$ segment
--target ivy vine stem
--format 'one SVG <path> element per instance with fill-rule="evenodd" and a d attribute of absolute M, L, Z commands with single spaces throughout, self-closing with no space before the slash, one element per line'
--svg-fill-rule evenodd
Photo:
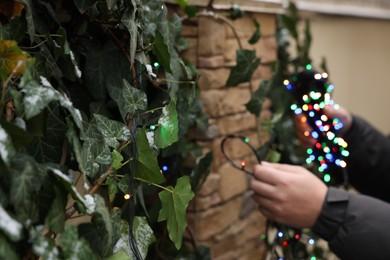
<path fill-rule="evenodd" d="M 140 181 L 154 186 L 162 189 L 168 191 L 168 192 L 173 193 L 173 191 L 168 188 L 165 187 L 155 183 L 151 183 L 141 178 L 137 177 L 135 177 L 135 179 Z"/>
<path fill-rule="evenodd" d="M 226 18 L 211 11 L 207 11 L 209 12 L 201 12 L 196 15 L 199 16 L 211 17 L 217 20 L 220 20 L 226 24 L 232 31 L 238 43 L 240 49 L 243 49 L 243 44 L 242 46 L 241 40 L 235 28 L 231 22 Z"/>
<path fill-rule="evenodd" d="M 161 110 L 165 107 L 156 107 L 156 108 L 143 112 L 143 114 L 153 113 L 158 110 Z"/>

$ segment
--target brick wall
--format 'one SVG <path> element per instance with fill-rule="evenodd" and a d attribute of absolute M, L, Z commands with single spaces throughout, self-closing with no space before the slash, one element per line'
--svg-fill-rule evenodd
<path fill-rule="evenodd" d="M 253 145 L 259 147 L 264 140 L 259 140 L 255 126 L 260 122 L 253 115 L 246 111 L 245 104 L 249 101 L 251 92 L 250 87 L 256 89 L 262 80 L 270 77 L 270 68 L 261 64 L 253 75 L 252 84 L 246 83 L 230 88 L 225 87 L 230 70 L 235 64 L 235 53 L 239 46 L 231 28 L 221 21 L 211 17 L 199 16 L 184 23 L 183 34 L 189 41 L 189 49 L 182 55 L 196 65 L 201 76 L 199 82 L 204 111 L 209 115 L 209 129 L 199 142 L 206 151 L 212 151 L 214 155 L 211 172 L 206 181 L 191 204 L 188 211 L 188 223 L 197 243 L 206 245 L 211 249 L 212 259 L 260 259 L 265 249 L 263 242 L 260 237 L 265 227 L 265 219 L 258 211 L 248 190 L 249 180 L 246 175 L 230 166 L 223 156 L 220 150 L 220 142 L 225 134 L 242 134 L 249 137 Z M 245 17 L 232 22 L 245 49 L 255 49 L 262 62 L 266 63 L 276 59 L 276 45 L 274 36 L 275 28 L 275 15 L 270 14 L 246 13 Z M 256 45 L 252 46 L 246 43 L 255 30 L 253 23 L 253 17 L 260 22 L 262 38 Z M 260 120 L 270 116 L 265 112 L 260 115 Z M 269 102 L 265 102 L 265 106 L 269 106 Z M 241 151 L 236 149 L 236 154 Z"/>

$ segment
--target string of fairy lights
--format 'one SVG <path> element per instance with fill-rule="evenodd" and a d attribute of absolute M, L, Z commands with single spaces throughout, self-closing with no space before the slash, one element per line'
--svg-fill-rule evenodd
<path fill-rule="evenodd" d="M 296 115 L 300 115 L 301 122 L 311 125 L 312 131 L 306 131 L 303 135 L 313 137 L 316 141 L 315 146 L 306 149 L 307 156 L 306 161 L 307 164 L 316 164 L 318 172 L 322 174 L 323 182 L 330 184 L 332 181 L 332 175 L 338 172 L 334 169 L 343 169 L 344 175 L 346 164 L 345 158 L 349 156 L 348 145 L 344 139 L 337 135 L 339 130 L 344 126 L 338 118 L 331 118 L 324 114 L 324 110 L 325 106 L 330 105 L 337 109 L 338 107 L 331 98 L 331 94 L 334 89 L 334 85 L 328 82 L 328 73 L 319 73 L 312 69 L 312 65 L 307 65 L 305 70 L 292 76 L 290 80 L 285 80 L 283 85 L 295 96 L 295 103 L 291 105 L 291 109 Z M 297 247 L 298 243 L 305 243 L 311 249 L 312 253 L 307 256 L 307 259 L 316 260 L 317 256 L 314 249 L 317 241 L 315 237 L 293 228 L 283 226 L 267 220 L 266 231 L 261 237 L 265 242 L 268 248 L 269 252 L 279 260 L 285 259 L 285 251 L 289 248 L 294 251 Z M 225 154 L 224 143 L 231 138 L 237 138 L 249 146 L 257 156 L 259 164 L 261 162 L 253 148 L 249 143 L 248 137 L 230 135 L 224 138 L 221 144 L 221 148 L 222 152 L 228 161 L 236 168 L 250 175 L 254 174 L 245 169 L 246 163 L 244 159 L 239 166 Z M 294 255 L 299 255 L 299 252 L 295 252 Z M 344 182 L 348 179 L 344 176 Z"/>
<path fill-rule="evenodd" d="M 348 145 L 346 141 L 337 135 L 337 131 L 343 127 L 342 122 L 337 118 L 330 118 L 324 114 L 324 108 L 328 105 L 333 105 L 337 110 L 338 106 L 331 98 L 331 94 L 334 89 L 334 85 L 328 82 L 328 73 L 319 73 L 313 70 L 311 65 L 307 65 L 305 70 L 295 75 L 289 80 L 285 79 L 284 84 L 289 91 L 295 96 L 296 103 L 292 104 L 290 108 L 297 115 L 301 115 L 301 121 L 310 125 L 313 130 L 304 132 L 304 136 L 312 136 L 316 141 L 314 146 L 306 150 L 307 154 L 306 164 L 315 163 L 318 165 L 318 172 L 322 173 L 323 180 L 327 183 L 331 183 L 333 170 L 338 167 L 345 168 L 347 164 L 345 158 L 349 156 L 349 151 L 346 149 Z"/>
<path fill-rule="evenodd" d="M 346 141 L 337 135 L 337 131 L 343 127 L 342 122 L 337 118 L 330 118 L 324 114 L 324 108 L 328 105 L 333 105 L 337 110 L 337 106 L 331 98 L 331 94 L 334 89 L 334 85 L 328 82 L 328 73 L 319 73 L 312 69 L 312 65 L 307 65 L 305 70 L 292 76 L 290 80 L 287 79 L 283 82 L 285 86 L 295 97 L 295 102 L 290 107 L 295 114 L 300 116 L 301 121 L 310 125 L 313 130 L 304 132 L 304 135 L 313 137 L 316 141 L 315 146 L 306 149 L 307 156 L 306 161 L 307 164 L 316 164 L 318 172 L 322 174 L 323 181 L 331 184 L 335 167 L 345 169 L 346 165 L 345 158 L 349 156 L 348 145 Z M 306 234 L 299 230 L 283 226 L 268 220 L 266 232 L 261 237 L 266 243 L 269 250 L 276 259 L 281 260 L 285 259 L 283 251 L 289 247 L 294 248 L 298 242 L 304 242 L 310 247 L 314 248 L 316 243 L 316 238 Z M 231 139 L 238 139 L 248 146 L 256 156 L 258 163 L 262 163 L 255 149 L 249 142 L 249 138 L 239 135 L 229 135 L 224 137 L 221 143 L 221 150 L 226 159 L 236 168 L 250 175 L 254 174 L 246 169 L 246 161 L 242 159 L 239 165 L 226 155 L 224 144 Z M 164 164 L 161 168 L 162 173 L 166 173 L 169 169 L 168 165 Z M 308 259 L 312 260 L 316 260 L 317 256 L 313 253 Z M 151 125 L 149 130 L 153 132 L 157 126 Z"/>

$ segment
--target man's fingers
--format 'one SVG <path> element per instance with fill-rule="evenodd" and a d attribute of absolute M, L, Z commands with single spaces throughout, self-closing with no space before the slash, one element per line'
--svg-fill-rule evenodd
<path fill-rule="evenodd" d="M 262 164 L 266 167 L 273 169 L 274 171 L 271 172 L 275 172 L 281 174 L 281 172 L 286 173 L 292 173 L 300 171 L 300 168 L 302 167 L 299 166 L 287 164 L 274 163 L 266 162 L 262 162 Z"/>
<path fill-rule="evenodd" d="M 272 199 L 273 195 L 274 193 L 275 195 L 276 190 L 275 186 L 268 184 L 264 182 L 259 181 L 254 179 L 251 183 L 251 189 L 257 194 L 266 198 Z"/>
<path fill-rule="evenodd" d="M 254 175 L 256 179 L 257 180 L 264 183 L 275 186 L 279 181 L 279 179 L 280 179 L 278 170 L 272 167 L 268 166 L 268 163 L 266 162 L 262 162 L 262 164 L 257 164 L 254 168 Z"/>
<path fill-rule="evenodd" d="M 268 215 L 275 215 L 275 213 L 277 210 L 275 207 L 275 201 L 272 200 L 261 196 L 255 195 L 254 194 L 253 198 L 258 205 L 259 209 L 263 210 L 264 211 L 268 212 Z"/>

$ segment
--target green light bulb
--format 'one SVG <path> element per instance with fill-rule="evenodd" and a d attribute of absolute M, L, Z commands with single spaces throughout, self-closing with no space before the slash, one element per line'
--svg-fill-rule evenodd
<path fill-rule="evenodd" d="M 249 138 L 247 136 L 244 140 L 244 142 L 249 143 Z"/>
<path fill-rule="evenodd" d="M 307 64 L 306 67 L 307 70 L 311 70 L 312 69 L 312 65 L 311 64 Z"/>
<path fill-rule="evenodd" d="M 153 131 L 154 129 L 155 131 L 156 126 L 154 125 L 150 125 L 149 129 Z"/>
<path fill-rule="evenodd" d="M 328 183 L 329 181 L 330 183 L 331 178 L 332 177 L 328 174 L 326 174 L 323 176 L 324 182 Z"/>

